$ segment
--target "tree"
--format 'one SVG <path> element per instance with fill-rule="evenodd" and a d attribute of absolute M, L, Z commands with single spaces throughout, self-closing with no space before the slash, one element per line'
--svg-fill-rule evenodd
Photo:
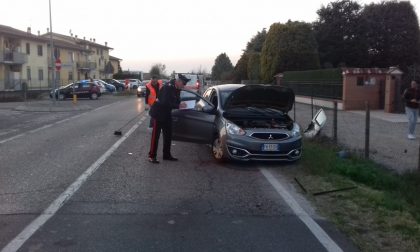
<path fill-rule="evenodd" d="M 236 64 L 234 68 L 233 75 L 234 79 L 233 82 L 236 83 L 241 83 L 242 80 L 248 79 L 248 62 L 249 56 L 248 58 L 248 53 L 244 52 Z"/>
<path fill-rule="evenodd" d="M 212 79 L 215 80 L 227 80 L 232 78 L 233 66 L 230 59 L 229 58 L 226 54 L 227 53 L 222 53 L 215 59 L 215 63 L 212 68 Z"/>
<path fill-rule="evenodd" d="M 166 78 L 166 65 L 165 65 L 161 63 L 156 63 L 151 67 L 150 71 L 149 71 L 152 76 L 157 76 L 159 78 Z"/>
<path fill-rule="evenodd" d="M 290 21 L 285 24 L 275 23 L 271 25 L 262 49 L 261 58 L 261 76 L 263 81 L 268 83 L 273 81 L 274 75 L 280 72 L 286 71 L 318 69 L 320 66 L 316 40 L 312 31 L 311 25 L 303 22 L 292 22 Z"/>
<path fill-rule="evenodd" d="M 362 12 L 361 17 L 362 24 L 366 27 L 365 38 L 368 44 L 369 64 L 372 67 L 379 67 L 400 66 L 403 70 L 407 70 L 407 67 L 420 62 L 420 32 L 418 19 L 414 9 L 411 3 L 407 1 L 395 2 L 397 1 L 388 1 L 375 4 L 366 5 Z"/>
<path fill-rule="evenodd" d="M 258 52 L 258 53 L 262 51 L 262 48 L 266 38 L 267 34 L 265 27 L 261 32 L 259 32 L 248 42 L 246 47 L 245 52 L 250 53 L 254 52 Z"/>
<path fill-rule="evenodd" d="M 322 7 L 317 11 L 318 19 L 313 25 L 315 35 L 318 45 L 319 55 L 322 66 L 326 67 L 351 66 L 358 67 L 366 65 L 367 51 L 367 47 L 362 35 L 365 27 L 360 23 L 360 14 L 363 7 L 356 2 L 351 0 L 341 0 L 329 3 L 326 7 Z"/>
<path fill-rule="evenodd" d="M 252 52 L 254 53 L 249 53 L 249 58 L 247 66 L 248 79 L 250 80 L 254 80 L 258 81 L 261 79 L 260 72 L 261 74 L 260 63 L 260 56 L 261 54 L 257 52 Z"/>
<path fill-rule="evenodd" d="M 254 36 L 251 39 L 247 44 L 246 48 L 235 66 L 234 71 L 234 75 L 233 73 L 235 83 L 239 83 L 243 80 L 247 79 L 258 80 L 260 79 L 260 62 L 255 61 L 255 57 L 254 53 L 260 54 L 267 35 L 265 27 L 261 32 L 259 32 Z M 254 78 L 250 78 L 250 74 L 248 71 L 250 69 L 254 70 L 251 74 Z M 252 63 L 249 62 L 250 56 L 252 54 Z M 259 61 L 259 56 L 258 59 Z"/>

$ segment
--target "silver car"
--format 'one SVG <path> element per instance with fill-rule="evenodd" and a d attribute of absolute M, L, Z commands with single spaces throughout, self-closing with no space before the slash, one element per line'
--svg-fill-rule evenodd
<path fill-rule="evenodd" d="M 293 161 L 301 158 L 302 148 L 302 138 L 300 126 L 287 115 L 294 105 L 295 95 L 291 89 L 284 87 L 272 85 L 252 85 L 228 84 L 210 87 L 201 95 L 184 89 L 181 93 L 181 101 L 183 109 L 172 110 L 173 122 L 173 140 L 211 144 L 213 157 L 219 161 L 231 159 L 236 160 L 280 160 Z"/>

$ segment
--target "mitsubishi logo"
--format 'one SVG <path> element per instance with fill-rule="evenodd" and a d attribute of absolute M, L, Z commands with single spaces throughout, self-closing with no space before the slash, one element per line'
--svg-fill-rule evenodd
<path fill-rule="evenodd" d="M 274 139 L 271 133 L 268 138 L 270 140 Z"/>

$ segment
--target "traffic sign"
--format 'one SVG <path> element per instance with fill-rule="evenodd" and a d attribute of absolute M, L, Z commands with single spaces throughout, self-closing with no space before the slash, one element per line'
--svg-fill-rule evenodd
<path fill-rule="evenodd" d="M 55 62 L 55 65 L 56 71 L 60 71 L 61 69 L 62 63 L 61 65 L 61 61 L 58 57 Z"/>

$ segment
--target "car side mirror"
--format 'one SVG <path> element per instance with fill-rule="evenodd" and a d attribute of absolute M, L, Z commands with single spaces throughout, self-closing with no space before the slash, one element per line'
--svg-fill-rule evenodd
<path fill-rule="evenodd" d="M 202 109 L 203 112 L 208 113 L 212 113 L 215 109 L 215 107 L 214 106 L 210 104 L 206 104 Z"/>
<path fill-rule="evenodd" d="M 327 122 L 327 118 L 325 113 L 323 109 L 320 109 L 316 114 L 310 123 L 307 128 L 304 132 L 304 136 L 307 138 L 312 138 L 319 134 L 319 133 L 326 123 Z"/>

